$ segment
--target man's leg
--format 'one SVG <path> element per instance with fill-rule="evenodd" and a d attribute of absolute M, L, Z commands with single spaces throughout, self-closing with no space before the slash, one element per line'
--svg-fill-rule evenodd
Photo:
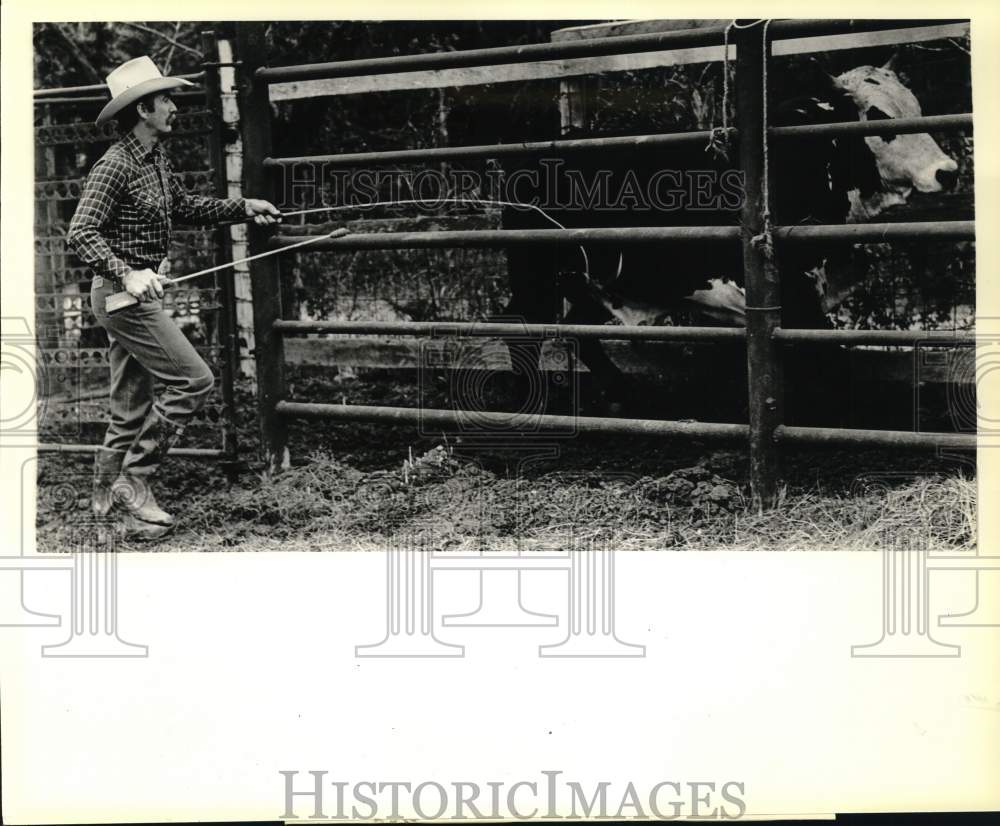
<path fill-rule="evenodd" d="M 128 511 L 140 520 L 169 526 L 174 520 L 157 505 L 149 484 L 150 477 L 157 471 L 166 454 L 192 416 L 203 406 L 214 385 L 214 379 L 209 368 L 173 321 L 163 310 L 161 302 L 145 302 L 109 316 L 104 311 L 103 295 L 94 304 L 95 315 L 115 340 L 148 375 L 164 384 L 165 389 L 161 397 L 145 408 L 145 413 L 123 457 L 120 480 L 116 485 L 116 497 Z M 123 397 L 124 407 L 138 399 Z M 124 415 L 134 428 L 136 421 L 128 414 Z"/>
<path fill-rule="evenodd" d="M 111 419 L 105 435 L 103 446 L 99 447 L 95 458 L 93 498 L 92 503 L 94 513 L 99 518 L 105 517 L 113 505 L 112 486 L 119 475 L 122 463 L 128 449 L 137 437 L 153 403 L 153 386 L 151 376 L 132 355 L 109 333 L 110 395 Z"/>
<path fill-rule="evenodd" d="M 110 334 L 109 360 L 111 369 L 111 420 L 105 435 L 103 448 L 124 453 L 130 447 L 140 432 L 142 425 L 153 405 L 153 384 L 151 376 L 134 356 Z"/>
<path fill-rule="evenodd" d="M 104 439 L 95 456 L 92 506 L 95 516 L 102 518 L 107 516 L 113 505 L 112 485 L 117 478 L 126 452 L 139 433 L 142 424 L 152 407 L 153 389 L 151 376 L 128 351 L 118 342 L 110 331 L 106 329 L 109 342 L 108 355 L 110 370 L 110 420 Z M 104 302 L 112 290 L 101 277 L 95 277 L 91 286 L 91 304 L 100 323 L 105 326 Z"/>

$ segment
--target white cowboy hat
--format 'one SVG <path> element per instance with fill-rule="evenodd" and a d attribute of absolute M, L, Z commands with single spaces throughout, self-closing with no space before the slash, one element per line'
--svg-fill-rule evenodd
<path fill-rule="evenodd" d="M 164 77 L 158 68 L 148 56 L 142 56 L 126 62 L 111 72 L 106 79 L 112 98 L 97 117 L 96 123 L 101 124 L 109 120 L 125 107 L 142 97 L 160 91 L 186 86 L 194 86 L 189 81 L 176 77 Z"/>

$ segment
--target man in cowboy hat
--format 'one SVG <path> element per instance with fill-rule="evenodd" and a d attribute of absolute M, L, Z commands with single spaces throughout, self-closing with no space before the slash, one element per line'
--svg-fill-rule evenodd
<path fill-rule="evenodd" d="M 149 57 L 140 57 L 123 64 L 106 77 L 112 98 L 97 118 L 98 125 L 116 117 L 122 138 L 95 164 L 87 178 L 68 233 L 69 245 L 95 272 L 90 295 L 94 315 L 108 333 L 111 374 L 111 421 L 95 461 L 93 508 L 96 515 L 104 518 L 116 504 L 125 511 L 123 520 L 130 536 L 140 539 L 157 539 L 171 530 L 175 519 L 157 505 L 149 481 L 189 420 L 203 406 L 215 383 L 210 370 L 162 306 L 163 289 L 158 272 L 166 264 L 172 221 L 203 225 L 253 218 L 258 225 L 274 224 L 281 214 L 270 202 L 253 198 L 221 199 L 190 195 L 170 172 L 170 163 L 160 149 L 160 141 L 171 133 L 177 108 L 169 92 L 192 84 L 181 78 L 163 76 Z M 124 290 L 140 302 L 111 316 L 104 310 L 108 295 Z M 153 380 L 165 386 L 162 394 L 154 399 Z"/>

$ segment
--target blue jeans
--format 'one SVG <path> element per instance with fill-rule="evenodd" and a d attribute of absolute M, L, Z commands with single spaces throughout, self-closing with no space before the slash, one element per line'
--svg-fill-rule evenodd
<path fill-rule="evenodd" d="M 111 375 L 110 396 L 111 420 L 104 439 L 104 449 L 126 451 L 122 466 L 122 472 L 145 475 L 155 472 L 165 451 L 164 433 L 179 434 L 187 423 L 204 405 L 214 385 L 214 378 L 210 369 L 175 323 L 164 311 L 160 300 L 139 303 L 110 315 L 105 312 L 105 302 L 110 295 L 121 290 L 109 281 L 98 276 L 93 279 L 91 290 L 92 310 L 98 322 L 108 334 Z M 153 380 L 164 384 L 164 390 L 158 398 L 154 397 Z"/>

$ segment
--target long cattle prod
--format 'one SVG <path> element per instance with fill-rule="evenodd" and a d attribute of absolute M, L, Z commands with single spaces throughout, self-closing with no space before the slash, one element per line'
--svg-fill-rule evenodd
<path fill-rule="evenodd" d="M 175 284 L 179 283 L 241 264 L 256 260 L 310 244 L 323 240 L 341 237 L 350 234 L 350 230 L 346 228 L 338 228 L 326 234 L 316 236 L 276 249 L 226 263 L 183 276 L 171 279 L 161 279 L 162 284 Z M 107 299 L 105 305 L 105 312 L 109 314 L 115 313 L 139 303 L 139 299 L 126 292 L 122 291 L 111 295 Z"/>

